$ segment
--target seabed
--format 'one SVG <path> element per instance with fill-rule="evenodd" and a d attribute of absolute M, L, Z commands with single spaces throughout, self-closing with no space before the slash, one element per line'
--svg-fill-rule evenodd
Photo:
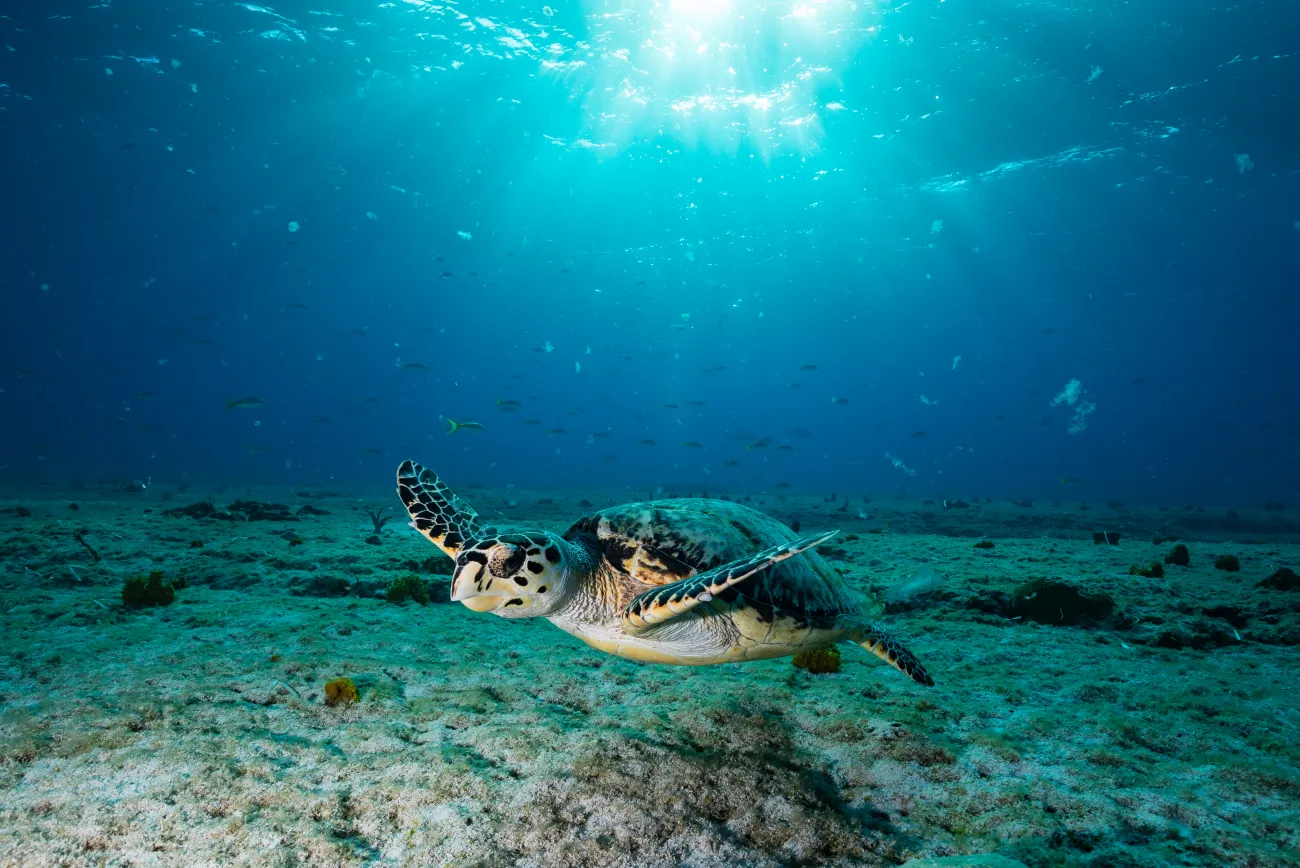
<path fill-rule="evenodd" d="M 811 531 L 842 529 L 821 551 L 852 581 L 881 595 L 912 583 L 913 594 L 892 601 L 886 620 L 926 664 L 938 686 L 922 688 L 855 646 L 844 646 L 840 672 L 813 676 L 784 660 L 707 668 L 652 666 L 601 655 L 541 620 L 507 621 L 446 603 L 446 560 L 398 516 L 378 537 L 362 507 L 397 506 L 394 498 L 244 489 L 214 495 L 217 512 L 239 499 L 287 505 L 250 521 L 166 516 L 196 497 L 44 489 L 0 499 L 0 866 L 140 865 L 687 866 L 1269 866 L 1300 865 L 1300 590 L 1259 585 L 1284 567 L 1300 568 L 1300 526 L 1290 512 L 1159 507 L 980 504 L 953 510 L 915 500 L 843 504 L 818 495 L 754 495 L 753 505 Z M 507 492 L 463 491 L 489 522 L 558 531 L 610 499 L 608 492 Z M 128 610 L 121 599 L 124 579 L 155 570 L 187 580 L 170 606 Z M 430 606 L 383 600 L 389 582 L 414 572 L 434 591 Z M 1165 565 L 1162 579 L 1129 574 L 1167 555 L 1178 540 L 1188 545 L 1190 566 Z M 353 679 L 359 700 L 327 706 L 323 685 L 339 676 Z M 1237 556 L 1239 572 L 1215 568 L 1215 557 Z M 1093 542 L 1093 532 L 1120 533 L 1116 545 Z M 328 515 L 296 515 L 307 503 Z"/>

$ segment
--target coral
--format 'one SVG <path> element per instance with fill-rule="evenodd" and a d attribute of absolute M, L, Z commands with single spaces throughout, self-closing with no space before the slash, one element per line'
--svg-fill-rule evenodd
<path fill-rule="evenodd" d="M 1177 565 L 1187 567 L 1190 563 L 1190 558 L 1189 551 L 1186 545 L 1179 543 L 1164 557 L 1164 564 L 1169 565 Z"/>
<path fill-rule="evenodd" d="M 1215 557 L 1214 566 L 1218 569 L 1230 572 L 1236 572 L 1240 570 L 1240 560 L 1234 555 L 1226 554 Z"/>
<path fill-rule="evenodd" d="M 831 646 L 810 650 L 794 655 L 792 662 L 795 667 L 806 671 L 812 674 L 826 674 L 838 672 L 841 666 L 841 654 L 837 646 Z"/>
<path fill-rule="evenodd" d="M 985 550 L 994 548 L 994 543 L 989 540 L 980 540 L 974 544 L 974 547 L 978 549 L 985 549 Z"/>
<path fill-rule="evenodd" d="M 421 605 L 427 605 L 430 601 L 428 591 L 423 581 L 417 576 L 413 574 L 408 574 L 394 579 L 388 589 L 386 596 L 387 602 L 398 603 L 409 599 Z"/>
<path fill-rule="evenodd" d="M 1065 583 L 1044 578 L 1037 578 L 1017 588 L 1012 595 L 1012 610 L 1014 614 L 1040 623 L 1059 625 L 1074 625 L 1084 620 L 1100 620 L 1110 615 L 1114 609 L 1114 602 L 1108 594 L 1088 595 Z"/>
<path fill-rule="evenodd" d="M 359 700 L 359 691 L 351 678 L 345 676 L 333 679 L 324 685 L 325 704 L 331 706 L 349 706 Z"/>
<path fill-rule="evenodd" d="M 387 507 L 377 509 L 371 508 L 363 509 L 372 522 L 375 535 L 379 535 L 383 533 L 385 525 L 393 520 L 393 516 L 383 514 L 387 511 Z"/>
<path fill-rule="evenodd" d="M 1153 561 L 1148 567 L 1144 568 L 1136 566 L 1130 566 L 1129 575 L 1140 576 L 1150 578 L 1160 578 L 1164 576 L 1163 565 L 1157 561 Z"/>
<path fill-rule="evenodd" d="M 175 584 L 163 580 L 163 571 L 154 569 L 148 576 L 136 575 L 126 579 L 122 589 L 123 604 L 131 608 L 138 608 L 170 605 L 175 599 Z"/>

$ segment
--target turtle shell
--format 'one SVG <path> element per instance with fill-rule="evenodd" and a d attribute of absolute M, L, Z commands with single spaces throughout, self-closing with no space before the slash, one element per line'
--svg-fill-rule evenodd
<path fill-rule="evenodd" d="M 797 535 L 777 520 L 751 508 L 728 501 L 685 498 L 634 503 L 608 508 L 577 521 L 564 535 L 567 540 L 594 536 L 608 569 L 629 580 L 625 584 L 639 590 L 660 586 L 753 554 L 771 546 L 797 539 Z M 812 628 L 832 628 L 840 616 L 866 612 L 863 596 L 847 587 L 826 560 L 814 550 L 773 565 L 719 595 L 725 603 L 752 606 L 764 622 L 786 617 Z"/>

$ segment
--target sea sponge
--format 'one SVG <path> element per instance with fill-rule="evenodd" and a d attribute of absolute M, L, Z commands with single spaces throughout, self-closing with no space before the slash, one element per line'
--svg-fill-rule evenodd
<path fill-rule="evenodd" d="M 841 655 L 838 647 L 833 645 L 826 647 L 814 649 L 798 653 L 792 659 L 792 663 L 796 668 L 803 669 L 812 674 L 826 674 L 838 672 L 841 666 Z"/>
<path fill-rule="evenodd" d="M 409 599 L 421 605 L 427 605 L 430 601 L 428 590 L 422 579 L 412 573 L 394 579 L 387 590 L 386 597 L 387 602 L 399 603 Z"/>
<path fill-rule="evenodd" d="M 331 706 L 341 706 L 346 707 L 358 701 L 359 693 L 355 683 L 347 676 L 332 679 L 324 685 L 325 704 Z"/>
<path fill-rule="evenodd" d="M 124 605 L 133 608 L 140 608 L 152 606 L 169 605 L 175 600 L 175 586 L 170 582 L 164 582 L 162 570 L 152 570 L 148 576 L 138 575 L 128 577 L 125 581 L 121 592 Z"/>
<path fill-rule="evenodd" d="M 1144 568 L 1136 566 L 1130 566 L 1129 575 L 1140 576 L 1150 578 L 1160 578 L 1164 576 L 1163 565 L 1159 562 L 1153 561 L 1148 567 Z"/>
<path fill-rule="evenodd" d="M 1215 557 L 1214 566 L 1218 569 L 1231 572 L 1236 572 L 1240 570 L 1240 560 L 1234 555 L 1226 554 Z"/>
<path fill-rule="evenodd" d="M 995 545 L 992 541 L 988 540 L 980 540 L 974 544 L 974 547 L 980 549 L 992 549 Z"/>
<path fill-rule="evenodd" d="M 1189 550 L 1186 545 L 1179 543 L 1164 557 L 1164 564 L 1170 565 L 1189 566 L 1190 562 Z"/>

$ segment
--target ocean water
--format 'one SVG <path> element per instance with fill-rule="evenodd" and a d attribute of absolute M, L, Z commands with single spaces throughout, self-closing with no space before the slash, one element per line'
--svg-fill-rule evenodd
<path fill-rule="evenodd" d="M 1275 866 L 1300 864 L 1297 689 L 1300 543 L 1300 5 L 1270 0 L 1215 7 L 1173 2 L 1069 3 L 613 0 L 606 2 L 102 2 L 0 6 L 0 287 L 0 865 L 126 864 Z M 885 608 L 884 624 L 925 664 L 937 685 L 918 685 L 846 642 L 840 671 L 813 675 L 786 659 L 688 669 L 609 656 L 544 623 L 451 606 L 453 563 L 406 524 L 393 479 L 406 458 L 424 463 L 498 529 L 560 534 L 593 511 L 646 500 L 741 502 L 800 534 L 841 531 L 805 561 Z M 655 543 L 699 573 L 724 562 L 726 527 L 706 521 Z M 170 605 L 134 607 L 123 586 L 158 569 L 175 590 Z M 389 584 L 413 574 L 429 604 L 390 602 Z M 332 702 L 326 681 L 351 677 L 356 701 Z M 718 551 L 694 563 L 681 548 L 694 541 Z"/>

